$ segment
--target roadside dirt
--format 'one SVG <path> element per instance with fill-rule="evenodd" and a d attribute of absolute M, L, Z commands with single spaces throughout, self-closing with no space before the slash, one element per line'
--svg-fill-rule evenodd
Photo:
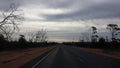
<path fill-rule="evenodd" d="M 45 47 L 31 48 L 22 50 L 8 51 L 0 52 L 0 68 L 20 68 L 18 67 L 22 65 L 27 62 L 28 62 L 33 59 L 37 57 L 50 50 L 56 47 L 54 46 L 48 46 L 50 47 Z"/>
<path fill-rule="evenodd" d="M 120 52 L 114 51 L 110 50 L 112 51 L 108 50 L 110 51 L 102 49 L 89 48 L 77 47 L 78 48 L 82 49 L 81 50 L 89 52 L 98 54 L 106 56 L 113 58 L 120 59 Z"/>

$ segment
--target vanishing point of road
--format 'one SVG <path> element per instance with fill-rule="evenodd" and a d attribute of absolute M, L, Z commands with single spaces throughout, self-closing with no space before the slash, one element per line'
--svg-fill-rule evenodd
<path fill-rule="evenodd" d="M 120 59 L 116 59 L 100 55 L 96 54 L 83 51 L 78 48 L 74 48 L 69 46 L 62 45 L 58 45 L 57 47 L 44 55 L 36 58 L 30 62 L 27 63 L 20 67 L 21 68 L 120 68 Z"/>

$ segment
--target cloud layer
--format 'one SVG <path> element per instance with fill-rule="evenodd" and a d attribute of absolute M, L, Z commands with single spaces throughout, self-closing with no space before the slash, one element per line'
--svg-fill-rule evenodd
<path fill-rule="evenodd" d="M 18 7 L 23 10 L 24 14 L 25 20 L 22 26 L 23 26 L 24 29 L 34 31 L 39 30 L 41 26 L 42 27 L 46 28 L 48 32 L 48 36 L 49 36 L 51 40 L 53 40 L 52 38 L 56 39 L 57 41 L 64 40 L 73 40 L 73 36 L 75 39 L 79 39 L 77 38 L 83 35 L 81 34 L 85 32 L 90 32 L 87 30 L 89 30 L 91 26 L 95 26 L 99 28 L 98 29 L 101 35 L 105 33 L 107 30 L 105 29 L 107 24 L 112 23 L 114 23 L 120 25 L 120 19 L 119 21 L 120 15 L 120 1 L 118 0 L 28 0 L 0 0 L 0 11 L 2 12 L 7 10 L 5 9 L 9 9 L 9 5 L 12 3 L 18 4 L 17 5 Z M 22 30 L 22 27 L 21 30 L 21 32 L 25 32 L 25 30 Z"/>

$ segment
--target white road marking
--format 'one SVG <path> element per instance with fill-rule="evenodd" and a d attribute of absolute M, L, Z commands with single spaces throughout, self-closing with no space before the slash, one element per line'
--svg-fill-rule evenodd
<path fill-rule="evenodd" d="M 44 57 L 35 64 L 31 67 L 34 68 L 45 59 L 51 54 L 53 50 Z"/>

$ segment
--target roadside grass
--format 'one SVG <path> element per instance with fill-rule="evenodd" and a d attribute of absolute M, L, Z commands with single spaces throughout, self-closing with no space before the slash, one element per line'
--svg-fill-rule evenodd
<path fill-rule="evenodd" d="M 120 48 L 116 49 L 105 49 L 103 53 L 110 54 L 111 55 L 115 55 L 120 57 Z"/>
<path fill-rule="evenodd" d="M 84 51 L 98 54 L 106 56 L 113 58 L 120 59 L 120 48 L 118 49 L 119 48 L 115 49 L 105 49 L 93 48 L 88 48 L 80 47 L 76 47 L 79 48 Z"/>

